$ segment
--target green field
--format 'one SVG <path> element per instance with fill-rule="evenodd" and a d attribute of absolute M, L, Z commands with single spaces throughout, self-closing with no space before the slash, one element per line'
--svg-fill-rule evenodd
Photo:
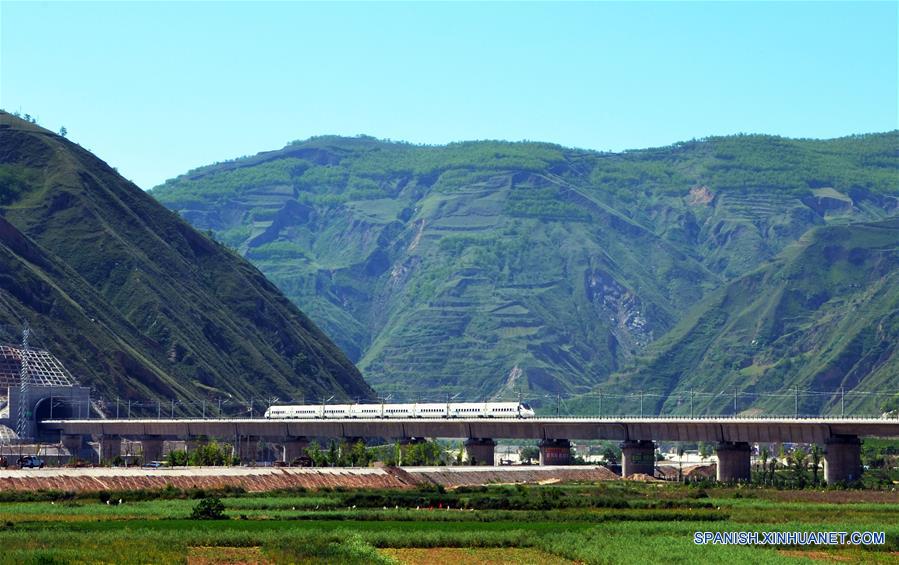
<path fill-rule="evenodd" d="M 202 498 L 216 493 L 167 491 L 81 495 L 36 492 L 30 496 L 40 501 L 0 503 L 0 563 L 424 563 L 447 562 L 506 563 L 649 563 L 718 562 L 741 563 L 807 562 L 811 559 L 850 562 L 896 562 L 899 558 L 899 494 L 886 491 L 819 490 L 783 491 L 755 488 L 700 488 L 693 486 L 618 482 L 590 485 L 542 486 L 490 486 L 446 491 L 439 487 L 405 491 L 328 490 L 251 495 L 234 491 L 223 497 L 225 519 L 203 520 L 190 517 Z M 696 531 L 885 531 L 885 545 L 862 547 L 772 547 L 693 545 Z"/>

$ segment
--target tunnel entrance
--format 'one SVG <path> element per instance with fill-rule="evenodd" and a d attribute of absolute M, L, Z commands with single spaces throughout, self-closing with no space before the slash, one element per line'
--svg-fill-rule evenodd
<path fill-rule="evenodd" d="M 38 400 L 34 406 L 32 413 L 34 425 L 35 439 L 42 441 L 49 441 L 54 442 L 59 441 L 59 432 L 55 430 L 47 430 L 42 425 L 43 420 L 77 418 L 78 415 L 71 403 L 65 402 L 65 398 L 52 397 L 52 409 L 51 406 L 51 398 L 47 397 Z"/>
<path fill-rule="evenodd" d="M 33 412 L 34 421 L 39 425 L 43 420 L 60 419 L 70 419 L 78 417 L 71 403 L 66 402 L 64 398 L 41 398 L 36 403 Z"/>

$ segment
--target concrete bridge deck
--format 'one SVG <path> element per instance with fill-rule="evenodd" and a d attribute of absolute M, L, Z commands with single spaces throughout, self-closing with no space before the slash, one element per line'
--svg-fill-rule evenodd
<path fill-rule="evenodd" d="M 154 436 L 193 437 L 200 436 L 221 437 L 250 436 L 268 438 L 304 437 L 395 438 L 469 438 L 618 440 L 622 441 L 659 440 L 667 441 L 824 443 L 832 437 L 899 437 L 899 419 L 843 418 L 570 418 L 501 419 L 323 419 L 310 420 L 228 419 L 147 419 L 113 420 L 107 419 L 49 420 L 42 422 L 42 429 L 67 434 L 116 435 L 129 437 Z"/>
<path fill-rule="evenodd" d="M 828 483 L 856 481 L 861 477 L 861 437 L 899 437 L 899 419 L 865 418 L 568 418 L 501 419 L 316 419 L 312 420 L 234 419 L 118 419 L 47 420 L 40 424 L 45 433 L 59 433 L 63 444 L 73 451 L 82 448 L 84 436 L 99 437 L 101 459 L 111 459 L 120 453 L 121 438 L 141 440 L 144 460 L 161 459 L 164 439 L 205 437 L 234 438 L 241 459 L 255 461 L 259 439 L 282 445 L 283 461 L 292 461 L 303 454 L 310 438 L 388 438 L 406 442 L 424 438 L 464 438 L 470 462 L 493 463 L 496 438 L 540 440 L 540 464 L 567 464 L 570 460 L 570 440 L 621 440 L 623 475 L 654 474 L 656 441 L 717 442 L 718 480 L 745 481 L 751 477 L 751 443 L 804 443 L 824 445 L 825 478 Z"/>

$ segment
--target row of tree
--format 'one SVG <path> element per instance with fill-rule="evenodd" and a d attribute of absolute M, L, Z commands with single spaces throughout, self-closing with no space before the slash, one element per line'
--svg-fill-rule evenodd
<path fill-rule="evenodd" d="M 313 441 L 304 451 L 306 463 L 316 467 L 366 467 L 375 461 L 380 461 L 388 465 L 433 465 L 460 464 L 463 459 L 463 449 L 447 451 L 446 446 L 436 441 L 425 441 L 406 444 L 397 443 L 369 448 L 362 440 L 351 443 L 343 440 L 330 442 L 325 446 Z M 166 456 L 165 460 L 169 466 L 219 466 L 240 464 L 240 459 L 234 454 L 230 445 L 214 441 L 202 442 L 196 447 L 190 450 L 171 450 Z M 265 451 L 270 446 L 261 444 L 258 450 Z M 292 461 L 295 465 L 304 461 Z"/>
<path fill-rule="evenodd" d="M 756 464 L 756 481 L 762 484 L 790 488 L 802 488 L 821 485 L 823 478 L 820 472 L 823 452 L 819 446 L 813 445 L 810 450 L 799 447 L 786 453 L 781 444 L 778 457 L 772 457 L 768 447 L 762 448 L 759 460 Z M 783 472 L 777 473 L 779 461 L 785 462 L 780 467 Z"/>

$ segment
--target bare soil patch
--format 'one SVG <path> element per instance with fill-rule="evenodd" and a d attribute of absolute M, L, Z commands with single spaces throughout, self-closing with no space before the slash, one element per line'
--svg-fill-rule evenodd
<path fill-rule="evenodd" d="M 880 552 L 855 549 L 819 550 L 793 550 L 781 549 L 776 552 L 786 557 L 797 558 L 804 558 L 813 561 L 829 563 L 841 563 L 864 564 L 875 562 L 884 563 L 894 563 L 899 562 L 899 552 Z"/>
<path fill-rule="evenodd" d="M 810 502 L 833 503 L 899 503 L 899 491 L 846 490 L 768 490 L 759 490 L 760 498 L 788 502 Z"/>
<path fill-rule="evenodd" d="M 274 563 L 263 555 L 260 547 L 190 547 L 187 562 L 190 565 L 268 565 Z"/>

